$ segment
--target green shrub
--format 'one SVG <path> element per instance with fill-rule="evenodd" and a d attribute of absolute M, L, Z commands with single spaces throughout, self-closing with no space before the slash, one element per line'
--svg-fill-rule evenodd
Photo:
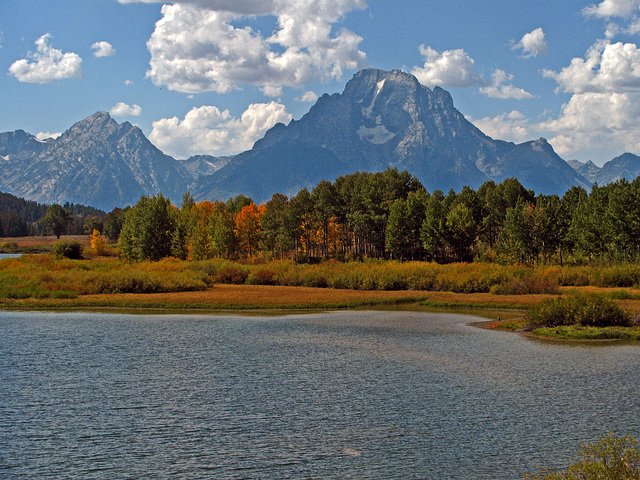
<path fill-rule="evenodd" d="M 539 475 L 526 475 L 525 479 L 540 480 L 640 480 L 640 450 L 638 441 L 628 435 L 617 437 L 612 433 L 601 437 L 595 444 L 583 444 L 580 450 L 580 456 L 566 470 L 559 472 L 551 472 L 547 469 L 541 471 Z"/>
<path fill-rule="evenodd" d="M 59 259 L 65 258 L 70 259 L 81 259 L 83 251 L 83 246 L 78 242 L 74 240 L 61 240 L 56 242 L 53 246 L 53 253 L 56 258 Z"/>
<path fill-rule="evenodd" d="M 601 295 L 573 293 L 564 297 L 543 301 L 532 307 L 527 313 L 527 319 L 530 326 L 549 326 L 578 325 L 596 327 L 619 326 L 630 326 L 632 322 L 629 314 L 623 310 L 612 300 Z"/>
<path fill-rule="evenodd" d="M 0 253 L 16 253 L 19 249 L 19 247 L 17 243 L 12 241 L 7 241 L 9 242 L 4 242 L 0 243 Z"/>

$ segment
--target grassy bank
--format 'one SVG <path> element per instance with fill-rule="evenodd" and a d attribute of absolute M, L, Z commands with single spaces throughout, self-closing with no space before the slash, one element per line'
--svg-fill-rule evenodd
<path fill-rule="evenodd" d="M 401 263 L 376 261 L 341 263 L 332 261 L 314 265 L 298 265 L 291 261 L 241 263 L 218 259 L 196 262 L 167 259 L 157 262 L 128 263 L 113 257 L 98 257 L 90 254 L 82 260 L 57 260 L 51 255 L 25 255 L 19 258 L 0 260 L 0 308 L 19 309 L 147 309 L 217 311 L 224 310 L 296 310 L 350 308 L 417 303 L 426 310 L 437 308 L 508 310 L 525 312 L 538 303 L 561 297 L 576 290 L 608 298 L 632 315 L 640 315 L 640 292 L 637 288 L 640 269 L 632 265 L 602 268 L 574 267 L 545 267 L 533 268 L 492 264 L 458 264 L 442 265 L 418 262 Z M 611 327 L 606 330 L 583 326 L 558 325 L 532 330 L 534 334 L 545 337 L 578 339 L 611 338 L 638 339 L 640 327 Z M 494 327 L 517 331 L 526 325 L 510 320 Z"/>

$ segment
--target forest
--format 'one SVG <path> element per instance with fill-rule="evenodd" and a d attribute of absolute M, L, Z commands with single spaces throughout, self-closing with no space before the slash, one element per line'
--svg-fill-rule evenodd
<path fill-rule="evenodd" d="M 378 173 L 356 173 L 339 177 L 334 182 L 322 181 L 310 190 L 302 189 L 292 198 L 276 193 L 264 204 L 256 205 L 250 198 L 240 195 L 225 201 L 196 201 L 186 192 L 179 208 L 161 195 L 143 198 L 132 208 L 109 214 L 121 230 L 112 226 L 108 236 L 119 239 L 120 254 L 129 260 L 157 260 L 167 257 L 196 260 L 218 257 L 232 259 L 253 258 L 288 259 L 312 263 L 323 260 L 391 259 L 401 261 L 429 261 L 441 263 L 481 261 L 508 264 L 587 264 L 636 262 L 640 256 L 640 180 L 621 180 L 602 187 L 595 185 L 590 192 L 575 186 L 562 196 L 534 194 L 513 177 L 498 183 L 487 181 L 476 190 L 465 186 L 460 192 L 427 192 L 418 180 L 407 172 L 390 168 Z"/>
<path fill-rule="evenodd" d="M 41 235 L 49 233 L 43 220 L 51 206 L 33 201 L 23 199 L 7 193 L 0 192 L 0 237 L 17 237 Z M 68 214 L 68 220 L 65 224 L 64 233 L 72 235 L 80 235 L 86 232 L 85 225 L 87 218 L 100 219 L 105 216 L 105 212 L 95 208 L 66 202 L 62 207 Z"/>

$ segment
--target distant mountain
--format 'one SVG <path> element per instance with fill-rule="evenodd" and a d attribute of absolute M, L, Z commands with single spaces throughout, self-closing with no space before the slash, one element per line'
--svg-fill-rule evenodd
<path fill-rule="evenodd" d="M 190 172 L 194 178 L 205 175 L 210 175 L 212 174 L 227 164 L 234 157 L 230 156 L 217 157 L 209 155 L 196 155 L 184 160 L 178 160 L 180 164 Z"/>
<path fill-rule="evenodd" d="M 640 157 L 628 153 L 611 161 L 601 169 L 591 163 L 571 162 L 573 168 L 557 155 L 549 143 L 543 139 L 516 144 L 490 138 L 471 123 L 454 107 L 450 94 L 439 87 L 432 89 L 422 86 L 414 76 L 398 70 L 389 72 L 368 68 L 355 74 L 341 94 L 323 95 L 300 120 L 275 125 L 249 150 L 232 157 L 196 156 L 179 161 L 161 152 L 144 135 L 140 129 L 127 122 L 119 124 L 106 113 L 99 112 L 77 123 L 56 139 L 41 140 L 22 130 L 0 134 L 0 190 L 43 203 L 78 203 L 108 210 L 136 202 L 141 195 L 165 194 L 177 205 L 188 189 L 197 200 L 225 199 L 240 194 L 248 195 L 258 202 L 268 200 L 275 192 L 293 196 L 303 187 L 311 188 L 324 179 L 332 181 L 338 176 L 359 171 L 381 171 L 389 167 L 406 170 L 419 179 L 428 190 L 458 190 L 467 185 L 476 188 L 489 179 L 498 182 L 516 176 L 525 187 L 540 193 L 562 193 L 575 185 L 589 189 L 594 181 L 604 184 L 622 177 L 633 179 L 640 173 Z"/>
<path fill-rule="evenodd" d="M 591 161 L 583 162 L 576 160 L 568 160 L 567 163 L 577 172 L 592 183 L 594 182 L 597 175 L 600 170 L 600 168 Z"/>
<path fill-rule="evenodd" d="M 99 112 L 72 126 L 59 137 L 42 142 L 22 131 L 0 134 L 0 150 L 2 169 L 0 179 L 0 190 L 43 203 L 81 203 L 108 210 L 136 202 L 141 195 L 153 195 L 161 192 L 177 203 L 194 177 L 172 157 L 164 154 L 148 141 L 140 129 L 127 122 L 118 125 L 106 112 Z"/>
<path fill-rule="evenodd" d="M 631 181 L 640 176 L 640 157 L 630 153 L 625 153 L 605 163 L 601 168 L 589 161 L 585 163 L 575 160 L 568 161 L 568 164 L 592 183 L 596 183 L 601 186 L 623 179 Z"/>
<path fill-rule="evenodd" d="M 450 94 L 437 86 L 432 90 L 421 85 L 414 76 L 398 70 L 387 72 L 369 68 L 357 73 L 340 94 L 322 96 L 304 117 L 287 125 L 279 124 L 274 127 L 248 151 L 237 155 L 227 165 L 211 175 L 198 178 L 191 188 L 196 199 L 224 198 L 241 193 L 251 196 L 256 200 L 266 200 L 275 192 L 293 194 L 303 187 L 312 187 L 323 179 L 334 180 L 337 176 L 357 171 L 380 171 L 392 166 L 412 173 L 430 190 L 461 189 L 465 184 L 476 188 L 489 178 L 497 181 L 516 176 L 527 187 L 541 193 L 562 193 L 574 185 L 590 186 L 588 181 L 567 165 L 544 139 L 519 145 L 489 138 L 455 109 Z"/>

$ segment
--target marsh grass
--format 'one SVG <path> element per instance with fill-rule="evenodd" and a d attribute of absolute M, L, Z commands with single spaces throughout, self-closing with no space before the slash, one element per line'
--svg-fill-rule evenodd
<path fill-rule="evenodd" d="M 197 261 L 183 261 L 173 258 L 167 258 L 157 262 L 128 263 L 114 257 L 90 256 L 84 260 L 56 259 L 52 254 L 30 255 L 0 261 L 0 299 L 61 299 L 90 295 L 125 294 L 144 294 L 205 291 L 214 285 L 229 284 L 252 286 L 310 287 L 359 291 L 405 291 L 464 294 L 466 299 L 430 296 L 431 306 L 469 305 L 522 307 L 518 298 L 528 298 L 523 305 L 529 306 L 543 295 L 555 295 L 559 293 L 559 286 L 574 285 L 615 285 L 617 289 L 607 293 L 610 298 L 620 302 L 640 299 L 640 294 L 618 286 L 636 282 L 636 272 L 640 277 L 640 270 L 633 266 L 624 266 L 599 269 L 584 267 L 530 267 L 484 263 L 462 263 L 445 265 L 424 262 L 366 261 L 340 262 L 333 260 L 317 264 L 297 264 L 290 260 L 247 262 L 242 263 L 221 259 Z"/>
<path fill-rule="evenodd" d="M 538 328 L 531 331 L 533 335 L 541 337 L 568 340 L 615 340 L 640 341 L 640 327 L 586 327 L 578 325 L 568 325 L 570 326 L 548 327 Z"/>

